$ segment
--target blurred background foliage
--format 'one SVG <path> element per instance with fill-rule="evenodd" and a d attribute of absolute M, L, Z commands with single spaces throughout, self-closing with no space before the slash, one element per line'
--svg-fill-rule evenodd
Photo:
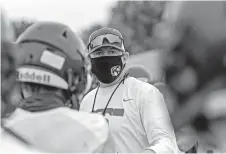
<path fill-rule="evenodd" d="M 153 35 L 152 31 L 154 26 L 160 21 L 164 7 L 167 2 L 163 1 L 118 1 L 115 6 L 114 5 L 110 11 L 109 9 L 109 19 L 106 25 L 95 24 L 89 27 L 82 32 L 82 37 L 86 44 L 88 40 L 90 34 L 94 31 L 105 26 L 117 29 L 122 33 L 124 38 L 127 51 L 132 55 L 137 53 L 149 51 L 153 49 L 155 41 L 152 37 Z M 16 38 L 27 28 L 36 21 L 25 19 L 13 21 L 13 25 L 15 29 L 16 34 Z"/>

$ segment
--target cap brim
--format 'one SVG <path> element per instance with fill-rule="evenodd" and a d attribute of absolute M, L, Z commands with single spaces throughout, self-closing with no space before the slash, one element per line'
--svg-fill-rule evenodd
<path fill-rule="evenodd" d="M 90 54 L 99 49 L 103 47 L 113 47 L 120 50 L 120 51 L 124 52 L 126 51 L 121 48 L 115 45 L 109 44 L 105 44 L 100 46 L 99 46 L 91 50 L 89 53 Z"/>
<path fill-rule="evenodd" d="M 62 89 L 68 89 L 68 83 L 61 77 L 51 72 L 39 67 L 31 66 L 24 66 L 17 68 L 17 74 L 18 72 L 17 81 L 21 82 L 25 82 L 36 83 L 38 84 L 50 86 Z"/>

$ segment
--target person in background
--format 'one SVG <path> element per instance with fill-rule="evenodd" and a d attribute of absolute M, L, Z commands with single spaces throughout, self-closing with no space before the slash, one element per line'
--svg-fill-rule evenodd
<path fill-rule="evenodd" d="M 96 152 L 115 152 L 107 148 L 106 143 L 108 139 L 109 129 L 106 120 L 100 115 L 77 111 L 79 106 L 79 99 L 86 89 L 88 68 L 88 60 L 84 53 L 85 46 L 81 39 L 67 26 L 63 24 L 55 22 L 38 22 L 29 27 L 17 40 L 16 44 L 23 58 L 22 64 L 16 69 L 17 73 L 17 80 L 20 85 L 22 101 L 19 108 L 14 111 L 9 118 L 4 119 L 5 128 L 9 130 L 15 134 L 28 146 L 43 152 L 66 153 L 85 152 L 89 153 Z"/>
<path fill-rule="evenodd" d="M 109 122 L 110 131 L 111 131 L 113 139 L 116 145 L 116 152 L 120 153 L 124 152 L 165 153 L 163 152 L 172 153 L 177 153 L 178 149 L 174 133 L 169 114 L 162 95 L 155 87 L 150 84 L 128 76 L 126 69 L 127 65 L 126 63 L 129 56 L 128 52 L 126 52 L 122 35 L 118 30 L 110 28 L 102 28 L 92 33 L 89 39 L 88 50 L 89 57 L 91 61 L 93 75 L 95 75 L 99 82 L 99 86 L 87 94 L 82 101 L 80 110 L 82 111 L 98 113 L 102 114 Z"/>

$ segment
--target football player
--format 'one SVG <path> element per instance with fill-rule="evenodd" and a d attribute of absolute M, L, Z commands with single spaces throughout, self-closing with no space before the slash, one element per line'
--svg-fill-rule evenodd
<path fill-rule="evenodd" d="M 23 62 L 17 69 L 17 80 L 20 84 L 22 101 L 21 100 L 20 106 L 6 121 L 6 126 L 21 138 L 26 144 L 39 150 L 45 152 L 65 153 L 72 152 L 113 152 L 108 146 L 104 146 L 107 144 L 109 132 L 107 122 L 101 115 L 79 112 L 73 109 L 78 109 L 79 100 L 86 89 L 88 68 L 87 66 L 88 62 L 84 53 L 85 49 L 85 46 L 81 39 L 67 26 L 63 24 L 54 22 L 38 22 L 29 27 L 18 39 L 16 43 L 19 51 L 23 56 Z"/>

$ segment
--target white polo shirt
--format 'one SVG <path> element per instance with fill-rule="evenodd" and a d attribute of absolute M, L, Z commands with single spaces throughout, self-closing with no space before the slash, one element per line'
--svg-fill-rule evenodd
<path fill-rule="evenodd" d="M 171 153 L 176 153 L 178 149 L 174 132 L 164 99 L 161 93 L 154 86 L 131 77 L 128 77 L 118 88 L 114 94 L 107 108 L 105 116 L 109 122 L 110 131 L 112 134 L 114 141 L 116 145 L 116 152 L 122 153 L 123 152 L 129 153 L 130 152 L 143 152 L 147 148 L 153 150 L 158 153 L 166 152 Z M 117 84 L 110 87 L 104 88 L 100 88 L 97 95 L 94 108 L 94 112 L 103 112 L 109 99 Z M 81 111 L 91 112 L 93 106 L 95 94 L 97 90 L 96 88 L 89 93 L 85 96 L 81 104 Z"/>
<path fill-rule="evenodd" d="M 36 149 L 43 151 L 41 152 L 62 153 L 79 153 L 86 152 L 84 153 L 103 152 L 114 152 L 114 149 L 107 149 L 106 144 L 108 143 L 109 131 L 109 127 L 105 119 L 100 115 L 83 112 L 78 112 L 74 110 L 64 107 L 60 107 L 62 108 L 58 108 L 46 111 L 38 112 L 29 112 L 21 109 L 17 109 L 10 119 L 6 120 L 6 126 L 12 130 L 19 135 L 29 143 Z"/>

